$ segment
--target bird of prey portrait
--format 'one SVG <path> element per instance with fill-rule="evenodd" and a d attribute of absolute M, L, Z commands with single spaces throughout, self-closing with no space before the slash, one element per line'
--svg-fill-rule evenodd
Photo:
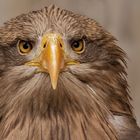
<path fill-rule="evenodd" d="M 0 29 L 0 140 L 140 140 L 140 130 L 136 122 L 130 102 L 131 98 L 129 95 L 129 91 L 126 76 L 126 54 L 116 43 L 116 39 L 94 20 L 67 10 L 62 9 L 52 5 L 39 10 L 31 12 L 27 14 L 23 14 L 6 22 Z"/>

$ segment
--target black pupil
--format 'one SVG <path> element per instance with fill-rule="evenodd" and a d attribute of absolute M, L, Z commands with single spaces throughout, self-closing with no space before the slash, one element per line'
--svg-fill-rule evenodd
<path fill-rule="evenodd" d="M 75 41 L 72 46 L 75 48 L 78 48 L 80 44 L 78 41 Z"/>
<path fill-rule="evenodd" d="M 25 49 L 28 49 L 30 46 L 28 42 L 25 42 L 23 45 L 24 50 Z"/>

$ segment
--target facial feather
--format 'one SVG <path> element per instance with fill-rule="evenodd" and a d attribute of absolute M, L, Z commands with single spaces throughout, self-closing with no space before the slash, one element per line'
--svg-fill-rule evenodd
<path fill-rule="evenodd" d="M 14 69 L 13 69 L 6 74 L 6 76 L 2 77 L 3 85 L 2 83 L 0 89 L 2 90 L 3 98 L 1 98 L 1 105 L 4 109 L 2 110 L 5 111 L 0 113 L 6 116 L 5 117 L 2 122 L 2 123 L 6 123 L 7 119 L 14 114 L 19 114 L 17 116 L 15 115 L 15 119 L 9 124 L 12 126 L 18 118 L 19 115 L 20 116 L 22 116 L 21 121 L 25 116 L 25 119 L 27 114 L 28 114 L 34 118 L 36 116 L 43 118 L 47 116 L 52 114 L 56 115 L 60 114 L 60 116 L 70 115 L 70 111 L 72 113 L 71 120 L 75 116 L 77 111 L 81 114 L 84 114 L 85 118 L 89 119 L 88 117 L 93 115 L 93 118 L 96 120 L 101 121 L 101 120 L 105 123 L 110 123 L 106 119 L 105 114 L 109 114 L 109 113 L 105 106 L 100 106 L 101 102 L 96 102 L 98 101 L 89 88 L 84 84 L 69 73 L 61 74 L 59 80 L 59 88 L 55 91 L 52 90 L 51 86 L 50 81 L 47 76 L 46 79 L 44 75 L 45 74 L 39 74 L 35 76 L 32 76 L 33 72 L 34 71 L 29 70 L 27 71 L 27 68 L 18 68 Z M 11 128 L 10 126 L 8 130 L 8 128 L 4 127 L 4 128 L 6 132 L 2 135 L 7 135 L 7 134 Z M 108 131 L 111 131 L 110 128 L 105 128 L 103 129 L 108 129 Z M 7 82 L 7 87 L 3 86 Z M 27 76 L 26 72 L 29 74 Z M 8 77 L 8 81 L 6 80 Z M 5 107 L 5 103 L 7 104 Z M 95 119 L 94 117 L 98 117 Z M 18 125 L 18 123 L 14 126 Z M 24 127 L 24 123 L 22 127 Z M 21 72 L 25 71 L 24 73 Z M 18 74 L 18 79 L 17 77 Z"/>

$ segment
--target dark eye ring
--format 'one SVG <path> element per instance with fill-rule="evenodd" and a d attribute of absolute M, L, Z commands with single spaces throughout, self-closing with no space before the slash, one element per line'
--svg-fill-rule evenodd
<path fill-rule="evenodd" d="M 33 47 L 31 42 L 22 40 L 19 40 L 17 44 L 17 46 L 18 50 L 21 55 L 26 55 L 31 51 Z"/>
<path fill-rule="evenodd" d="M 77 53 L 79 54 L 83 53 L 85 49 L 85 45 L 84 40 L 80 39 L 82 40 L 77 40 L 72 42 L 71 45 L 72 49 Z"/>

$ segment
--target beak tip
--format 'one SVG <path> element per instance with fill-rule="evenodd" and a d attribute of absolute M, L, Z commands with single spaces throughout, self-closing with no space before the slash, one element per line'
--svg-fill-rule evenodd
<path fill-rule="evenodd" d="M 53 91 L 54 90 L 56 90 L 57 86 L 57 84 L 52 84 Z"/>
<path fill-rule="evenodd" d="M 50 73 L 51 84 L 54 91 L 57 87 L 58 77 L 58 75 L 56 76 L 52 76 Z"/>

